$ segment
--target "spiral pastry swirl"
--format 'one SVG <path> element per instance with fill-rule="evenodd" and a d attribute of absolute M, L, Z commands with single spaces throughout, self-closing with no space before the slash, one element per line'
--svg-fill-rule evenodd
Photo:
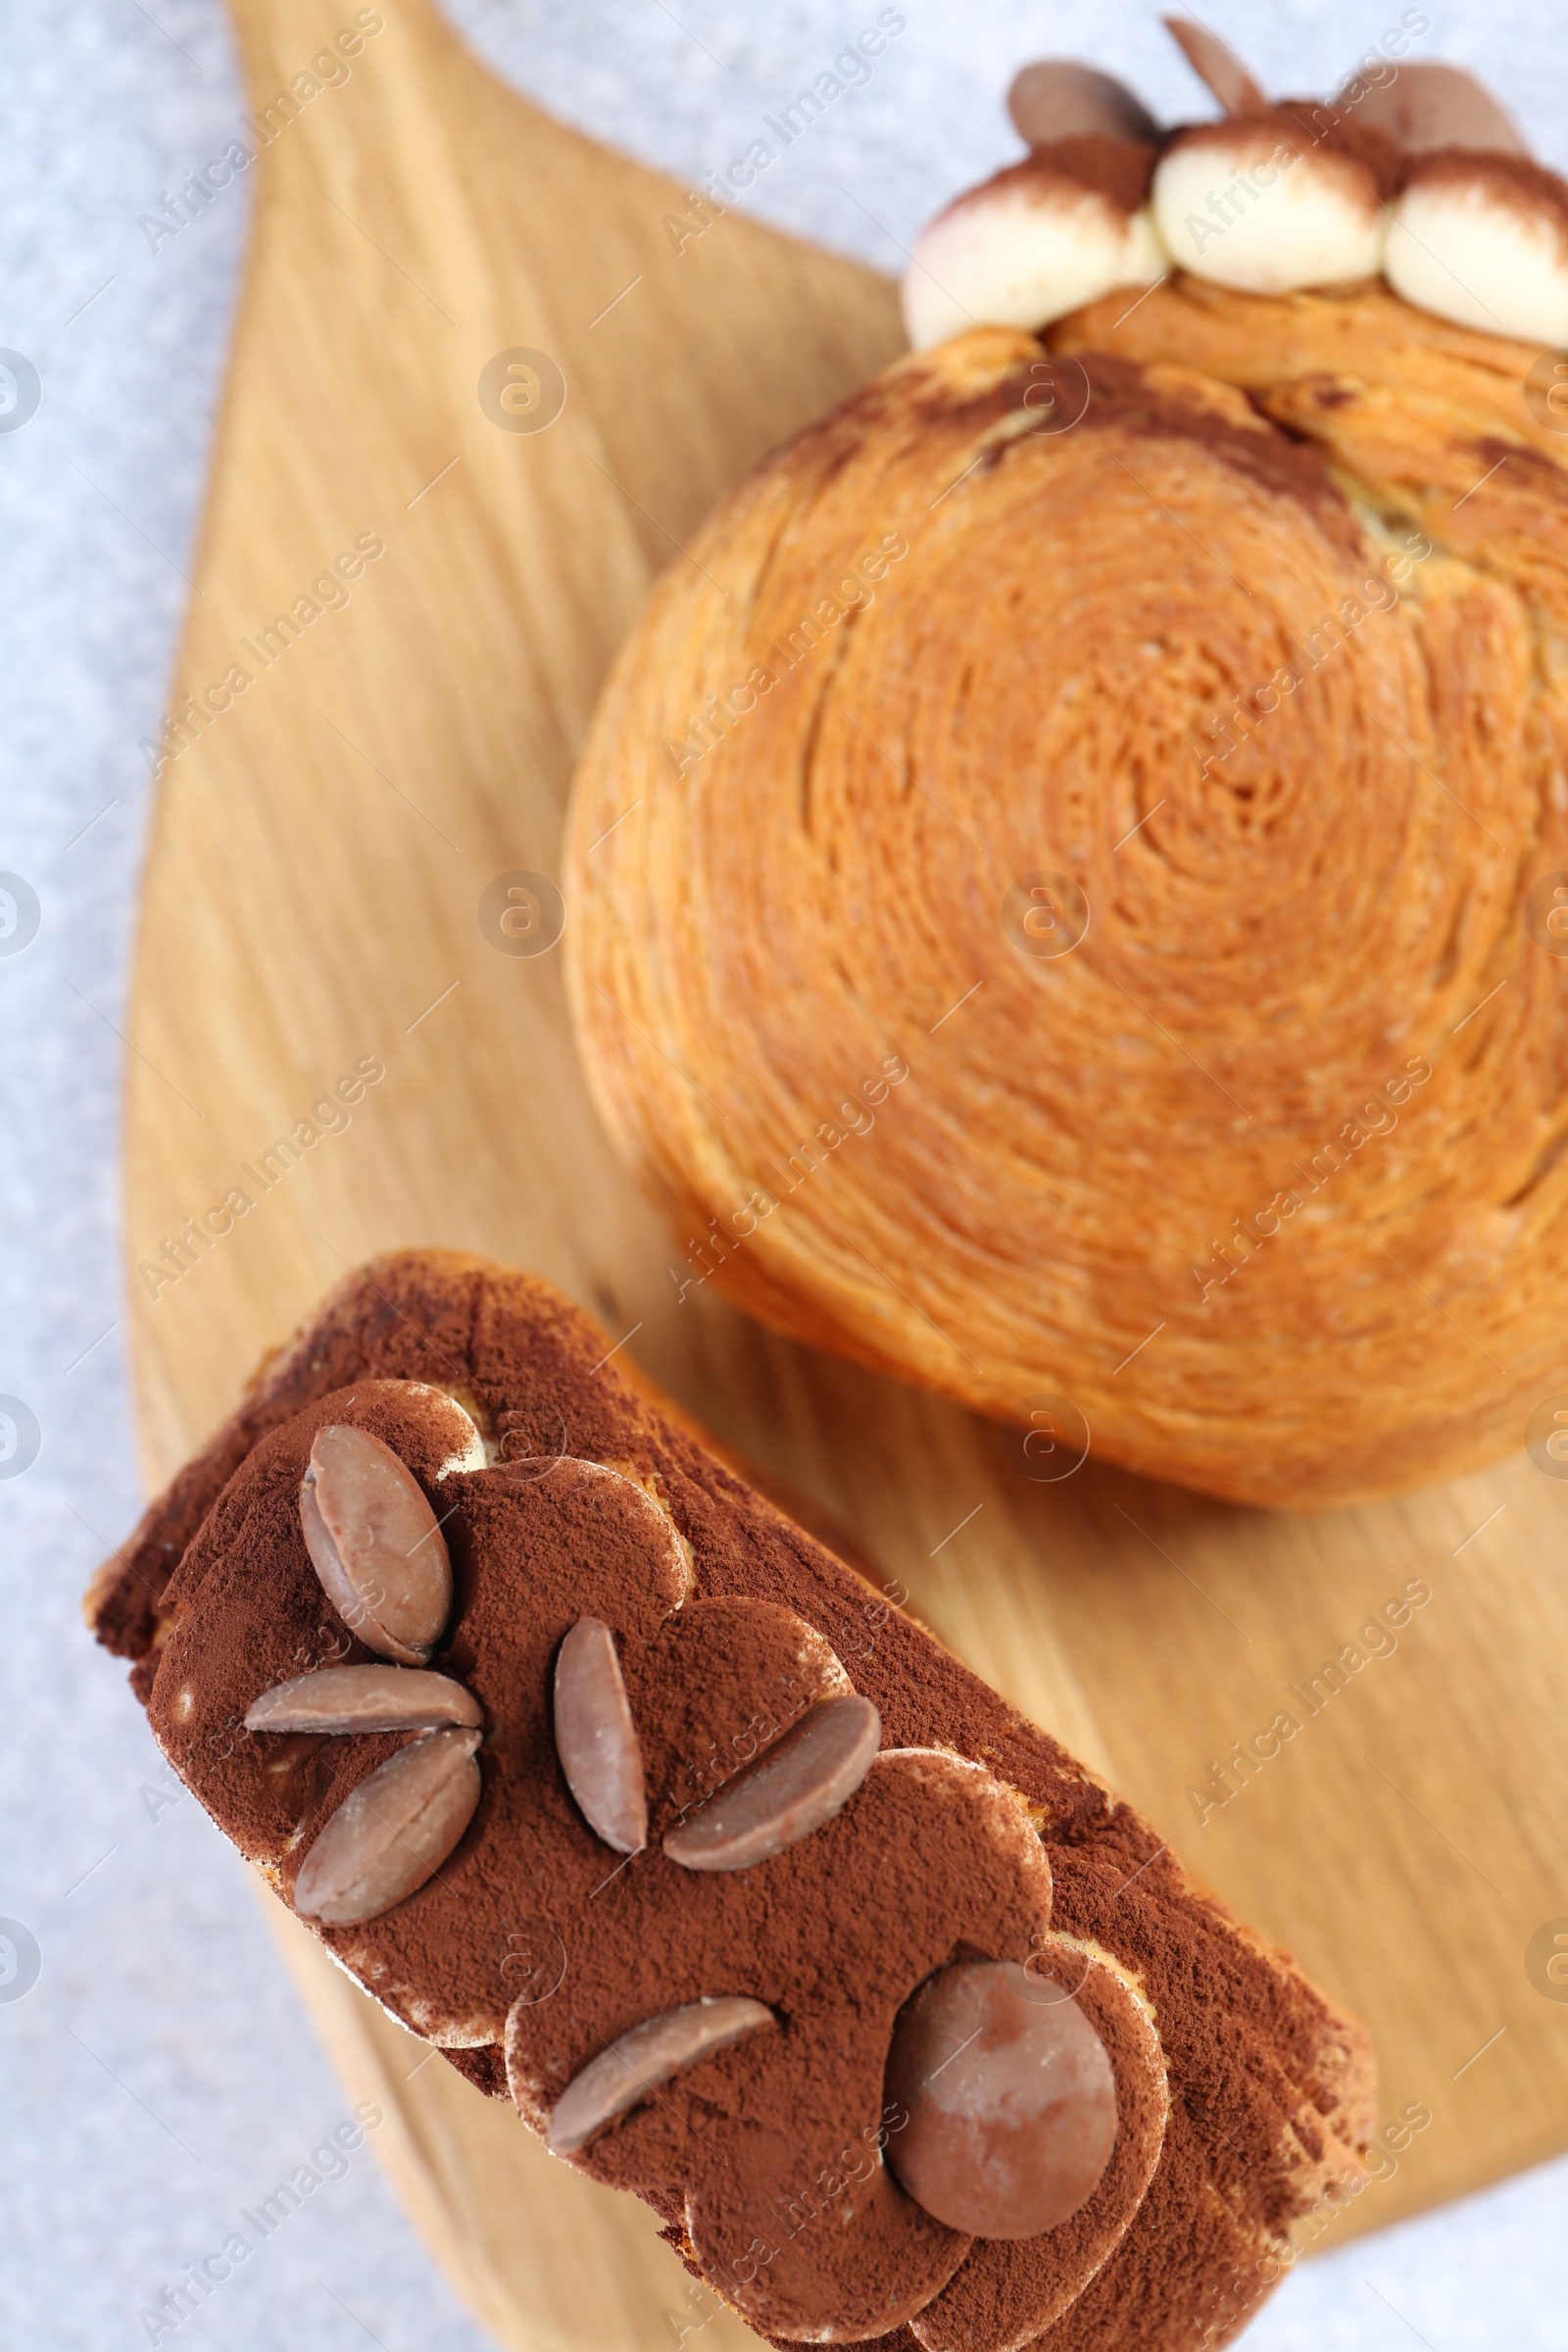
<path fill-rule="evenodd" d="M 1259 298 L 1186 279 L 1074 315 L 1050 335 L 982 328 L 897 365 L 760 466 L 660 583 L 611 680 L 578 775 L 570 829 L 571 984 L 580 1042 L 606 1122 L 674 1221 L 676 1284 L 706 1280 L 789 1333 L 1150 1473 L 1251 1503 L 1308 1505 L 1395 1491 L 1519 1445 L 1529 1408 L 1563 1378 L 1568 1276 L 1564 961 L 1568 939 L 1568 473 L 1533 349 L 1439 321 L 1379 287 Z"/>

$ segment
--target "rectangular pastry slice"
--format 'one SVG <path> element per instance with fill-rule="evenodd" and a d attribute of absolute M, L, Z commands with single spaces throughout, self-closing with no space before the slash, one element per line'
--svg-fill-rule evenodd
<path fill-rule="evenodd" d="M 897 2339 L 902 2352 L 1082 2352 L 1224 2341 L 1292 2258 L 1293 2231 L 1356 2186 L 1373 2119 L 1368 2036 L 1297 1970 L 1188 1883 L 1154 1832 L 870 1583 L 625 1377 L 599 1329 L 546 1283 L 465 1254 L 407 1250 L 350 1277 L 259 1374 L 236 1413 L 160 1497 L 93 1585 L 86 1610 L 100 1641 L 124 1657 L 163 1752 L 228 1837 L 368 1991 L 490 2096 L 509 2100 L 564 2163 L 645 2198 L 689 2265 L 761 2334 L 783 2343 Z"/>

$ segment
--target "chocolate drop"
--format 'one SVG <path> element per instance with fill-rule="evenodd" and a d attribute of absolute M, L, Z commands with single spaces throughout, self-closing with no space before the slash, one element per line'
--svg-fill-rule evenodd
<path fill-rule="evenodd" d="M 630 1855 L 646 1845 L 648 1820 L 643 1760 L 612 1632 L 602 1621 L 583 1617 L 570 1628 L 559 1650 L 554 1675 L 554 1729 L 558 1755 L 571 1794 L 592 1831 L 615 1851 Z"/>
<path fill-rule="evenodd" d="M 329 1925 L 350 1925 L 376 1918 L 408 1898 L 434 1876 L 458 1844 L 477 1806 L 482 1782 L 475 1758 L 481 1736 L 476 1729 L 440 1730 L 403 1747 L 354 1789 L 328 1820 L 302 1863 L 293 1891 L 295 1912 Z"/>
<path fill-rule="evenodd" d="M 1200 22 L 1168 16 L 1162 20 L 1193 68 L 1229 117 L 1262 112 L 1268 106 L 1264 92 L 1227 45 Z"/>
<path fill-rule="evenodd" d="M 1112 76 L 1074 61 L 1042 60 L 1022 68 L 1008 90 L 1007 109 L 1015 128 L 1033 150 L 1066 138 L 1102 137 L 1139 142 L 1156 141 L 1159 134 L 1155 122 L 1133 91 Z"/>
<path fill-rule="evenodd" d="M 895 2031 L 886 2075 L 887 2096 L 907 2108 L 909 2124 L 889 2145 L 888 2159 L 906 2191 L 938 2220 L 980 2238 L 1023 2239 L 1054 2228 L 1086 2203 L 1108 2164 L 1117 2132 L 1115 2081 L 1103 2042 L 1072 1997 L 1049 1980 L 1037 1980 L 1015 1962 L 956 1963 L 926 1981 L 902 2013 Z"/>
<path fill-rule="evenodd" d="M 880 1746 L 880 1717 L 870 1700 L 854 1693 L 817 1702 L 800 1721 L 719 1789 L 718 1793 L 669 1832 L 662 1842 L 665 1855 L 694 1871 L 737 1871 L 766 1860 L 807 1837 L 838 1813 L 863 1782 Z"/>
<path fill-rule="evenodd" d="M 1407 153 L 1416 154 L 1453 148 L 1528 156 L 1529 148 L 1509 114 L 1486 86 L 1465 70 L 1436 60 L 1404 63 L 1388 82 L 1358 86 L 1353 79 L 1335 102 L 1359 124 L 1385 133 Z"/>
<path fill-rule="evenodd" d="M 445 1726 L 476 1726 L 482 1722 L 482 1710 L 471 1692 L 446 1675 L 391 1665 L 359 1664 L 318 1669 L 294 1678 L 263 1692 L 246 1711 L 244 1728 L 252 1732 L 362 1735 L 392 1731 L 433 1730 Z"/>
<path fill-rule="evenodd" d="M 563 2157 L 576 2153 L 625 2114 L 654 2095 L 662 2084 L 753 2032 L 777 2023 L 771 2010 L 757 2000 L 740 1996 L 707 1996 L 642 2022 L 620 2036 L 575 2076 L 556 2105 L 550 2118 L 549 2144 L 552 2152 Z"/>
<path fill-rule="evenodd" d="M 438 1642 L 452 1608 L 452 1581 L 449 1555 L 431 1505 L 407 1466 L 392 1449 L 366 1430 L 340 1423 L 317 1431 L 300 1495 L 300 1515 L 306 1545 L 323 1590 L 343 1620 L 367 1646 L 403 1664 L 423 1665 Z"/>

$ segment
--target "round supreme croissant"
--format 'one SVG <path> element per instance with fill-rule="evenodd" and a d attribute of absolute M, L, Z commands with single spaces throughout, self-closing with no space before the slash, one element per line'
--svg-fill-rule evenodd
<path fill-rule="evenodd" d="M 708 1281 L 783 1330 L 1027 1427 L 1036 1468 L 1069 1470 L 1090 1447 L 1143 1471 L 1252 1503 L 1305 1505 L 1399 1490 L 1520 1445 L 1529 1407 L 1568 1380 L 1568 405 L 1544 341 L 1568 334 L 1568 187 L 1519 156 L 1507 119 L 1464 78 L 1435 68 L 1326 107 L 1273 107 L 1193 38 L 1232 109 L 1225 122 L 1162 135 L 1102 78 L 1056 68 L 1014 91 L 1033 156 L 949 210 L 920 242 L 905 295 L 918 355 L 896 365 L 760 466 L 659 585 L 610 682 L 578 775 L 571 825 L 570 985 L 589 1078 L 612 1133 L 676 1221 L 676 1288 Z"/>

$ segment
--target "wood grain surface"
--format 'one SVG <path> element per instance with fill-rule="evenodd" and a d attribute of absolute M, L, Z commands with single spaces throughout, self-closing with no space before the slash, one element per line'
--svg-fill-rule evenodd
<path fill-rule="evenodd" d="M 1143 1807 L 1197 1873 L 1374 2026 L 1387 2117 L 1431 2112 L 1329 2240 L 1393 2220 L 1539 2159 L 1568 2143 L 1568 2011 L 1526 1947 L 1568 1908 L 1562 1689 L 1568 1656 L 1568 1488 L 1524 1459 L 1396 1505 L 1299 1520 L 1233 1509 L 1088 1463 L 1054 1484 L 1033 1478 L 1018 1436 L 774 1338 L 664 1274 L 670 1243 L 607 1150 L 573 1060 L 557 954 L 510 955 L 479 904 L 497 876 L 558 872 L 563 807 L 597 687 L 649 581 L 744 467 L 901 347 L 893 288 L 859 269 L 728 216 L 703 225 L 672 184 L 559 126 L 494 82 L 421 0 L 386 0 L 347 74 L 267 123 L 263 112 L 354 19 L 347 0 L 245 0 L 237 14 L 252 113 L 270 135 L 253 170 L 256 225 L 174 699 L 218 687 L 163 764 L 145 881 L 126 1065 L 125 1240 L 133 1351 L 148 1481 L 161 1482 L 231 1404 L 246 1374 L 350 1265 L 394 1244 L 451 1244 L 538 1269 L 575 1296 L 689 1411 L 835 1511 L 955 1649 Z M 521 2347 L 654 2347 L 704 2316 L 644 2208 L 579 2180 L 392 2024 L 267 1899 L 292 1969 L 345 2080 L 389 2109 L 388 2165 L 412 2217 L 498 2341 Z M 519 432 L 479 392 L 488 364 L 520 348 L 554 360 L 566 393 L 553 423 Z M 1285 1710 L 1301 1728 L 1200 1815 L 1191 1789 Z M 1375 1656 L 1356 1636 L 1413 1579 L 1431 1593 Z M 381 1068 L 342 1128 L 311 1110 L 361 1060 Z M 237 1187 L 255 1205 L 199 1245 L 187 1227 Z M 721 2314 L 704 2346 L 751 2340 Z"/>

